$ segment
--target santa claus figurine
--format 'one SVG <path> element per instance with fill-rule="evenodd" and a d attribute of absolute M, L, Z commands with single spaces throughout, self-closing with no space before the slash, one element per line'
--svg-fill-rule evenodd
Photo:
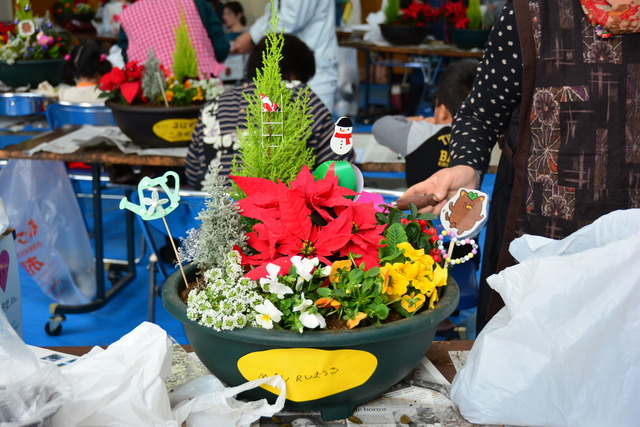
<path fill-rule="evenodd" d="M 262 104 L 262 111 L 267 112 L 273 112 L 278 111 L 278 104 L 275 103 L 270 100 L 270 98 L 263 94 L 260 94 L 260 96 Z"/>
<path fill-rule="evenodd" d="M 330 145 L 331 149 L 338 155 L 343 155 L 349 152 L 353 146 L 352 135 L 353 125 L 352 120 L 345 116 L 344 116 L 338 119 L 335 126 L 335 131 L 333 137 L 331 138 Z"/>

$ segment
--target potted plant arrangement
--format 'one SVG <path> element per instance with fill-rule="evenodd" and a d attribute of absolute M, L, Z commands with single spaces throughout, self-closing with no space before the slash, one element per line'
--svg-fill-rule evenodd
<path fill-rule="evenodd" d="M 136 144 L 142 147 L 173 147 L 188 146 L 202 106 L 208 100 L 215 99 L 223 90 L 222 82 L 217 78 L 198 74 L 197 60 L 188 32 L 186 24 L 182 19 L 182 24 L 176 31 L 177 37 L 173 67 L 171 71 L 162 66 L 151 50 L 145 64 L 141 65 L 133 61 L 127 63 L 123 69 L 115 68 L 101 78 L 99 88 L 107 99 L 105 105 L 111 108 L 116 122 L 122 131 Z"/>
<path fill-rule="evenodd" d="M 480 0 L 469 0 L 468 7 L 465 6 L 462 0 L 457 1 L 448 1 L 443 5 L 442 16 L 447 27 L 447 33 L 451 42 L 462 49 L 484 48 L 495 19 L 493 12 L 487 8 L 483 14 L 480 4 Z"/>
<path fill-rule="evenodd" d="M 40 82 L 47 81 L 53 85 L 60 83 L 62 76 L 63 57 L 69 51 L 70 39 L 67 32 L 57 30 L 47 17 L 37 18 L 33 14 L 29 0 L 15 0 L 15 21 L 8 24 L 0 23 L 0 80 L 10 87 L 28 86 L 26 85 L 37 86 Z"/>
<path fill-rule="evenodd" d="M 400 0 L 389 0 L 384 9 L 385 23 L 380 24 L 381 35 L 390 43 L 401 45 L 410 45 L 421 44 L 430 33 L 432 24 L 440 19 L 441 9 L 419 1 L 414 0 L 405 8 L 400 8 Z"/>
<path fill-rule="evenodd" d="M 95 18 L 96 8 L 94 4 L 88 1 L 78 0 L 59 0 L 54 3 L 51 8 L 54 20 L 57 24 L 66 29 L 73 32 L 96 32 L 91 22 Z"/>
<path fill-rule="evenodd" d="M 415 368 L 432 342 L 438 324 L 455 310 L 460 295 L 456 284 L 448 275 L 446 256 L 442 249 L 443 234 L 431 222 L 433 215 L 417 213 L 414 205 L 410 214 L 390 207 L 378 209 L 371 203 L 358 202 L 356 192 L 340 186 L 334 162 L 325 172 L 311 171 L 315 161 L 306 145 L 309 122 L 305 90 L 291 101 L 291 92 L 282 81 L 279 66 L 282 36 L 276 32 L 278 15 L 273 12 L 263 69 L 257 71 L 256 91 L 247 110 L 247 130 L 239 139 L 240 152 L 228 185 L 226 177 L 219 175 L 219 166 L 211 165 L 205 183 L 206 207 L 198 216 L 202 226 L 189 232 L 178 254 L 190 265 L 170 276 L 163 285 L 162 298 L 165 308 L 183 324 L 191 346 L 209 370 L 228 385 L 238 385 L 249 380 L 279 374 L 286 380 L 288 408 L 320 410 L 325 421 L 350 417 L 354 407 L 380 395 Z M 240 397 L 275 400 L 276 396 L 268 385 Z M 264 98 L 281 101 L 264 108 Z"/>

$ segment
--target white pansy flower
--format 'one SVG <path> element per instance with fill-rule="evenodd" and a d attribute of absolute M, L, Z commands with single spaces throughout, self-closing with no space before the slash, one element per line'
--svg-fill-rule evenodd
<path fill-rule="evenodd" d="M 324 318 L 320 314 L 316 313 L 303 312 L 300 316 L 300 320 L 304 327 L 311 329 L 319 328 L 322 329 L 326 327 L 326 322 Z"/>
<path fill-rule="evenodd" d="M 301 311 L 300 320 L 304 327 L 311 329 L 318 328 L 316 327 L 325 328 L 326 326 L 326 322 L 322 315 L 315 313 L 310 312 L 308 309 L 314 305 L 312 300 L 304 298 L 304 293 L 301 293 L 302 302 L 293 308 L 293 311 Z"/>
<path fill-rule="evenodd" d="M 312 277 L 312 273 L 314 269 L 319 263 L 319 259 L 316 257 L 310 259 L 308 258 L 303 258 L 297 255 L 290 258 L 293 265 L 296 269 L 299 276 L 306 281 L 310 281 Z"/>
<path fill-rule="evenodd" d="M 293 312 L 298 311 L 302 312 L 313 305 L 313 301 L 309 299 L 305 299 L 304 294 L 305 293 L 301 293 L 301 296 L 302 302 L 293 308 Z"/>
<path fill-rule="evenodd" d="M 260 278 L 259 282 L 263 290 L 267 291 L 271 293 L 276 294 L 279 299 L 283 299 L 285 295 L 293 293 L 293 291 L 290 287 L 283 284 L 279 282 L 277 275 L 280 271 L 280 266 L 275 264 L 269 263 L 266 267 L 268 275 L 264 278 Z"/>
<path fill-rule="evenodd" d="M 256 321 L 259 326 L 266 329 L 273 329 L 273 322 L 279 322 L 281 319 L 283 313 L 276 308 L 271 301 L 265 299 L 263 303 L 256 306 L 255 309 L 258 314 L 256 314 Z"/>

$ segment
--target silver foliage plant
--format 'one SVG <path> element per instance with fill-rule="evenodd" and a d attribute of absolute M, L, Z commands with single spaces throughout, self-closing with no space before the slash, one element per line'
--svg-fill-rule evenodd
<path fill-rule="evenodd" d="M 215 162 L 210 165 L 204 181 L 203 189 L 207 194 L 204 208 L 195 219 L 201 220 L 201 227 L 189 230 L 186 237 L 182 241 L 180 252 L 181 259 L 195 263 L 201 271 L 216 267 L 222 267 L 236 244 L 244 249 L 246 239 L 237 202 L 231 198 L 225 185 L 226 177 L 220 174 L 221 165 Z"/>

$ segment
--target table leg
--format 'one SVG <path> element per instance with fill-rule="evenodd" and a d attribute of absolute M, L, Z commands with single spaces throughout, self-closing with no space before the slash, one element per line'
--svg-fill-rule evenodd
<path fill-rule="evenodd" d="M 104 300 L 105 295 L 104 272 L 104 246 L 103 235 L 102 212 L 101 188 L 100 173 L 100 165 L 94 163 L 92 166 L 92 190 L 93 204 L 94 226 L 95 249 L 96 261 L 96 284 L 97 288 L 96 299 L 98 301 Z"/>

